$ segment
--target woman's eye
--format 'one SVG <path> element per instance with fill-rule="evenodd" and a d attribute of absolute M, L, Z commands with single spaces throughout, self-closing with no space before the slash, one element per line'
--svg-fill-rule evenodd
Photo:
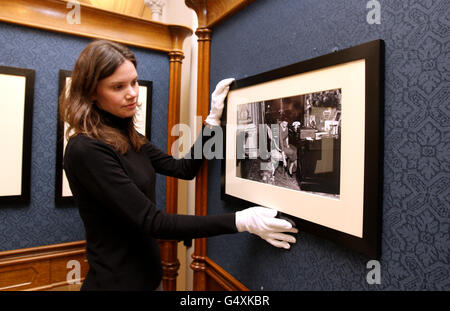
<path fill-rule="evenodd" d="M 117 85 L 115 86 L 114 87 L 115 90 L 120 90 L 122 87 L 122 85 Z"/>

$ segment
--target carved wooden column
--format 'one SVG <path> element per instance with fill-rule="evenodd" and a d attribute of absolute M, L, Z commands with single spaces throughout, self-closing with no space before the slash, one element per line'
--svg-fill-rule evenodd
<path fill-rule="evenodd" d="M 201 116 L 203 121 L 209 113 L 209 91 L 210 69 L 210 54 L 211 30 L 207 28 L 199 28 L 196 32 L 198 39 L 198 74 L 197 97 L 197 116 Z M 206 238 L 195 240 L 194 254 L 192 255 L 193 261 L 190 266 L 194 271 L 194 290 L 205 290 L 206 278 L 205 266 L 206 248 Z M 205 161 L 196 177 L 195 198 L 195 214 L 203 216 L 207 214 L 207 207 L 208 171 L 208 165 Z"/>
<path fill-rule="evenodd" d="M 177 26 L 169 26 L 173 44 L 173 49 L 168 53 L 170 65 L 169 82 L 168 128 L 167 131 L 167 153 L 172 154 L 172 145 L 178 138 L 171 135 L 171 131 L 174 126 L 179 123 L 180 115 L 181 70 L 184 57 L 182 50 L 184 40 L 187 36 L 191 36 L 192 32 L 188 28 Z M 178 275 L 178 271 L 180 264 L 177 257 L 177 241 L 160 241 L 161 255 L 163 270 L 163 289 L 167 291 L 172 291 L 176 290 L 176 279 Z M 171 214 L 177 214 L 178 187 L 178 179 L 166 176 L 166 213 Z M 175 157 L 179 154 L 173 154 Z"/>
<path fill-rule="evenodd" d="M 185 4 L 196 12 L 199 26 L 196 32 L 198 39 L 198 61 L 197 94 L 197 119 L 199 115 L 204 121 L 209 113 L 209 90 L 210 68 L 210 51 L 211 35 L 212 31 L 206 26 L 208 13 L 207 4 L 207 0 L 185 0 Z M 206 238 L 195 239 L 194 253 L 192 255 L 193 261 L 190 266 L 193 270 L 193 289 L 197 291 L 206 290 L 206 265 L 205 261 L 206 255 Z M 207 213 L 208 168 L 206 160 L 197 174 L 195 184 L 195 215 L 205 216 Z"/>

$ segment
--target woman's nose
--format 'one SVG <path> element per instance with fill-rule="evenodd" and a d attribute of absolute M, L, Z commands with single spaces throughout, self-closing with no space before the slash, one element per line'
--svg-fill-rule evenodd
<path fill-rule="evenodd" d="M 130 98 L 136 97 L 138 94 L 138 88 L 135 87 L 130 85 L 128 88 L 127 96 Z"/>

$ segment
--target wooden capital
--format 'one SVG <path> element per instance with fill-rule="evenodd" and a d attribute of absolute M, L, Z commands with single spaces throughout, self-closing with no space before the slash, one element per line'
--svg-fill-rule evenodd
<path fill-rule="evenodd" d="M 177 51 L 172 51 L 168 53 L 169 57 L 169 62 L 176 62 L 182 64 L 183 58 L 184 60 L 184 56 L 183 52 Z"/>
<path fill-rule="evenodd" d="M 195 11 L 198 17 L 199 27 L 203 27 L 212 28 L 241 10 L 256 0 L 185 0 L 185 4 L 189 7 Z"/>
<path fill-rule="evenodd" d="M 195 11 L 198 18 L 198 21 L 199 27 L 204 27 L 206 26 L 208 21 L 208 17 L 207 0 L 185 0 L 185 2 L 186 6 L 187 6 Z"/>
<path fill-rule="evenodd" d="M 212 31 L 211 29 L 207 28 L 198 28 L 195 33 L 197 35 L 198 39 L 199 42 L 204 41 L 211 41 Z"/>
<path fill-rule="evenodd" d="M 171 51 L 178 51 L 182 52 L 184 40 L 188 37 L 192 36 L 193 33 L 192 30 L 183 26 L 173 25 L 168 25 L 169 30 L 171 38 Z"/>

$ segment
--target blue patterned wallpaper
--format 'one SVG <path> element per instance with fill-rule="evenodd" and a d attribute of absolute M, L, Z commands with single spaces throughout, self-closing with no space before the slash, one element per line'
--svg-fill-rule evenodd
<path fill-rule="evenodd" d="M 282 0 L 258 0 L 214 30 L 212 39 L 211 88 L 224 77 L 242 78 L 290 64 L 377 39 L 384 39 L 386 46 L 385 82 L 384 167 L 381 275 L 381 284 L 369 285 L 366 279 L 368 258 L 328 241 L 303 232 L 298 235 L 298 243 L 289 251 L 276 249 L 260 239 L 245 233 L 208 239 L 207 255 L 252 290 L 450 290 L 449 217 L 450 195 L 450 2 L 446 0 L 381 0 L 381 24 L 368 25 L 366 18 L 368 12 L 366 0 Z M 233 211 L 239 208 L 220 201 L 220 161 L 210 163 L 208 213 L 215 214 Z"/>
<path fill-rule="evenodd" d="M 1 204 L 0 209 L 0 251 L 75 241 L 84 239 L 83 225 L 77 209 L 72 205 L 59 206 L 54 203 L 57 104 L 58 88 L 58 73 L 60 69 L 71 70 L 78 56 L 90 40 L 83 38 L 3 23 L 0 23 L 0 65 L 34 69 L 36 74 L 32 137 L 31 204 Z M 138 71 L 140 79 L 153 81 L 152 130 L 152 141 L 166 151 L 167 127 L 167 116 L 169 64 L 167 54 L 136 48 L 131 48 L 138 60 Z M 158 208 L 165 208 L 165 177 L 157 176 L 157 193 L 160 193 L 157 203 Z"/>

